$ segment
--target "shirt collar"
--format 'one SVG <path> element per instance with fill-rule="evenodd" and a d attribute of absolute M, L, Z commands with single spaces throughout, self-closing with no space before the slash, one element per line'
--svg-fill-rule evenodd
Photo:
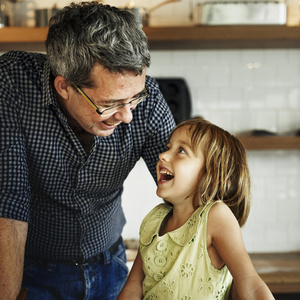
<path fill-rule="evenodd" d="M 57 106 L 57 102 L 54 91 L 54 87 L 53 85 L 51 72 L 49 63 L 50 62 L 46 61 L 44 67 L 41 80 L 42 80 L 42 106 L 48 106 L 52 105 Z"/>
<path fill-rule="evenodd" d="M 167 215 L 173 208 L 173 207 L 167 204 L 159 204 L 155 209 L 153 213 L 147 221 L 145 225 L 146 226 L 141 233 L 140 241 L 144 246 L 148 246 L 151 243 L 155 236 L 158 236 L 161 225 L 162 222 Z M 192 216 L 188 219 L 186 223 L 179 228 L 171 232 L 167 233 L 174 242 L 180 246 L 184 246 L 188 244 L 194 237 L 197 233 L 198 226 L 201 220 L 201 216 L 204 210 L 207 205 L 206 206 L 202 206 L 195 210 Z"/>

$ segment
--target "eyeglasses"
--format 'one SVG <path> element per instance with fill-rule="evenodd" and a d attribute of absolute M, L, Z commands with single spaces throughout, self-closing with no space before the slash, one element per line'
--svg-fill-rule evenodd
<path fill-rule="evenodd" d="M 149 91 L 147 87 L 145 86 L 144 90 L 140 93 L 138 97 L 134 98 L 127 103 L 124 103 L 116 105 L 111 106 L 106 108 L 100 109 L 84 92 L 72 82 L 72 84 L 76 89 L 89 103 L 95 110 L 97 113 L 103 116 L 108 116 L 113 114 L 119 111 L 125 107 L 125 106 L 129 105 L 130 108 L 134 107 L 140 103 L 149 95 Z"/>

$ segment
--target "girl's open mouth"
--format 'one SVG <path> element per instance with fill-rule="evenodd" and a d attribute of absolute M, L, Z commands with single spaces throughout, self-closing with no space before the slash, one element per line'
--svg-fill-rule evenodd
<path fill-rule="evenodd" d="M 160 168 L 160 179 L 159 181 L 161 182 L 165 182 L 173 179 L 174 177 L 173 173 L 168 170 L 165 168 Z"/>

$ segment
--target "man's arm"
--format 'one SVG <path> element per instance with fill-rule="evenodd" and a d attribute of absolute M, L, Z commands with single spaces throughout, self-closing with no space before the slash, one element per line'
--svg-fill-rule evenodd
<path fill-rule="evenodd" d="M 0 218 L 0 299 L 15 300 L 20 291 L 22 282 L 23 272 L 24 259 L 25 245 L 27 236 L 28 228 L 28 223 L 20 221 L 9 219 L 4 218 Z"/>

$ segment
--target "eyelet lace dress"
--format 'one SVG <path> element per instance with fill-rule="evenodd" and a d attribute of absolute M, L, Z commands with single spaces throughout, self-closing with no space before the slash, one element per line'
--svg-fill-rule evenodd
<path fill-rule="evenodd" d="M 173 299 L 180 300 L 196 300 L 229 299 L 232 277 L 226 266 L 219 270 L 213 267 L 207 250 L 206 242 L 207 222 L 209 210 L 216 202 L 207 204 L 205 207 L 199 207 L 184 225 L 173 231 L 160 236 L 159 231 L 163 220 L 172 210 L 172 206 L 165 204 L 161 204 L 155 207 L 144 219 L 140 228 L 140 250 L 143 261 L 143 269 L 145 276 L 143 283 L 143 299 L 148 300 L 160 299 L 163 300 Z"/>

